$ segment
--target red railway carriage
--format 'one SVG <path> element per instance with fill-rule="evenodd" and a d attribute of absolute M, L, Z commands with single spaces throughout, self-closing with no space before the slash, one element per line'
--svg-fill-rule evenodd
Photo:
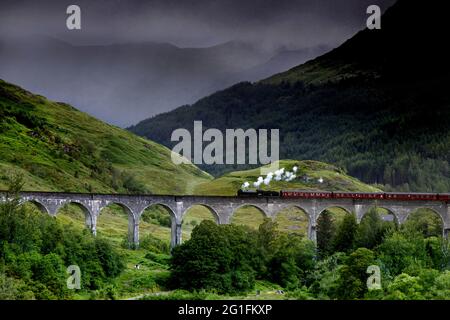
<path fill-rule="evenodd" d="M 291 190 L 290 190 L 288 191 L 281 191 L 281 197 L 286 198 L 307 198 L 305 199 L 312 198 L 332 198 L 332 192 L 314 191 Z"/>
<path fill-rule="evenodd" d="M 363 200 L 364 199 L 380 199 L 380 200 L 385 198 L 385 197 L 384 193 L 362 193 Z"/>
<path fill-rule="evenodd" d="M 334 198 L 343 199 L 384 199 L 384 194 L 382 193 L 365 193 L 347 192 L 333 192 L 333 196 Z"/>
<path fill-rule="evenodd" d="M 445 201 L 450 203 L 450 193 L 443 194 L 421 193 L 370 193 L 348 192 L 333 192 L 317 191 L 295 190 L 284 190 L 280 192 L 281 197 L 285 198 L 322 199 L 334 198 L 339 199 L 356 199 L 379 200 L 409 201 Z"/>
<path fill-rule="evenodd" d="M 424 193 L 385 193 L 385 199 L 390 200 L 411 201 L 409 200 L 415 201 L 413 200 L 420 201 L 437 201 L 438 199 L 438 195 L 436 194 Z"/>
<path fill-rule="evenodd" d="M 437 195 L 438 199 L 438 200 L 443 201 L 450 202 L 450 193 L 445 193 L 447 194 L 439 194 Z"/>

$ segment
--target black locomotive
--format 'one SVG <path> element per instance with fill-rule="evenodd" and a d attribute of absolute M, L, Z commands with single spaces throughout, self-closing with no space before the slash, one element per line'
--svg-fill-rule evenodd
<path fill-rule="evenodd" d="M 239 189 L 237 193 L 238 196 L 241 197 L 280 197 L 280 192 L 274 191 L 254 190 L 250 190 L 244 191 L 240 189 Z"/>

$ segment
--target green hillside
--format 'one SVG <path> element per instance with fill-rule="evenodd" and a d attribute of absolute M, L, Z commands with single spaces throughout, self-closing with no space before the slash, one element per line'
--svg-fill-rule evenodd
<path fill-rule="evenodd" d="M 183 106 L 170 112 L 143 121 L 129 129 L 134 133 L 144 136 L 167 146 L 171 146 L 170 133 L 176 128 L 182 127 L 192 130 L 194 120 L 202 120 L 204 129 L 215 128 L 222 130 L 229 128 L 278 128 L 280 132 L 280 159 L 315 160 L 333 164 L 344 169 L 350 175 L 370 184 L 383 184 L 386 190 L 436 192 L 448 192 L 450 185 L 450 100 L 447 87 L 450 80 L 450 51 L 442 39 L 448 38 L 444 2 L 426 6 L 414 1 L 400 0 L 382 16 L 382 30 L 363 30 L 339 47 L 312 61 L 257 83 L 240 83 L 202 99 L 190 106 Z M 216 176 L 249 167 L 223 166 L 199 166 Z"/>
<path fill-rule="evenodd" d="M 280 181 L 272 181 L 268 186 L 262 185 L 261 189 L 266 190 L 298 189 L 307 190 L 326 190 L 331 191 L 335 190 L 344 191 L 376 192 L 381 190 L 380 189 L 363 183 L 357 179 L 349 176 L 335 166 L 315 161 L 278 160 L 279 168 L 284 168 L 288 171 L 292 171 L 293 166 L 298 166 L 297 178 L 290 182 Z M 235 195 L 245 181 L 255 182 L 260 175 L 260 168 L 243 171 L 238 171 L 226 174 L 214 180 L 199 184 L 195 189 L 195 194 L 226 195 Z M 320 184 L 319 180 L 320 178 L 324 179 Z"/>
<path fill-rule="evenodd" d="M 73 108 L 67 104 L 52 102 L 41 96 L 35 95 L 16 86 L 0 80 L 0 189 L 6 188 L 7 176 L 13 172 L 21 172 L 25 177 L 25 190 L 54 191 L 89 192 L 139 192 L 181 194 L 191 193 L 195 184 L 211 180 L 210 176 L 193 165 L 173 165 L 170 156 L 170 150 L 156 143 L 136 136 L 120 128 L 109 125 Z"/>

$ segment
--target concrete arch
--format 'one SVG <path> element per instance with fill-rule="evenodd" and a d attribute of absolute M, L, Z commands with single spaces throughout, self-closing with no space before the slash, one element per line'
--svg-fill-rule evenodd
<path fill-rule="evenodd" d="M 419 207 L 409 211 L 405 216 L 404 221 L 405 222 L 409 219 L 411 215 L 415 213 L 419 210 L 427 210 L 431 212 L 438 217 L 439 217 L 443 227 L 445 228 L 445 219 L 440 212 L 433 208 L 427 207 Z"/>
<path fill-rule="evenodd" d="M 99 206 L 98 214 L 100 217 L 102 210 L 111 205 L 117 205 L 121 207 L 129 217 L 132 217 L 135 221 L 136 219 L 135 214 L 131 208 L 128 205 L 121 202 L 116 201 L 112 201 L 100 207 Z"/>
<path fill-rule="evenodd" d="M 360 218 L 360 223 L 364 218 L 367 215 L 371 209 L 375 209 L 375 208 L 379 209 L 383 209 L 387 211 L 388 211 L 389 214 L 393 216 L 396 224 L 399 225 L 400 225 L 400 218 L 396 212 L 390 208 L 389 207 L 381 206 L 370 206 L 362 215 Z"/>
<path fill-rule="evenodd" d="M 220 222 L 220 217 L 218 213 L 212 206 L 202 203 L 194 203 L 185 209 L 182 214 L 181 218 L 182 222 L 184 218 L 187 214 L 187 212 L 195 206 L 201 206 L 208 209 L 210 211 L 214 218 L 216 223 L 219 224 Z"/>
<path fill-rule="evenodd" d="M 276 219 L 278 217 L 279 213 L 283 211 L 288 209 L 295 208 L 304 212 L 308 219 L 308 221 L 311 220 L 310 214 L 306 209 L 299 205 L 291 204 L 293 205 L 287 205 L 280 208 L 274 213 L 273 218 L 274 219 Z"/>
<path fill-rule="evenodd" d="M 312 218 L 306 209 L 305 209 L 299 205 L 293 204 L 290 205 L 282 206 L 279 210 L 275 212 L 272 218 L 275 222 L 279 223 L 280 221 L 280 215 L 283 211 L 291 209 L 296 209 L 302 212 L 299 214 L 303 216 L 306 218 L 306 223 L 305 236 L 309 239 L 311 239 L 312 235 Z M 295 224 L 299 221 L 294 222 L 288 218 L 290 221 L 288 229 L 289 228 L 294 228 Z M 292 229 L 288 232 L 291 232 L 296 229 Z"/>
<path fill-rule="evenodd" d="M 37 200 L 35 199 L 28 199 L 30 200 L 25 200 L 20 202 L 20 205 L 24 205 L 27 203 L 31 203 L 37 207 L 42 213 L 46 214 L 51 215 L 50 212 L 46 206 Z"/>
<path fill-rule="evenodd" d="M 268 207 L 265 211 L 260 205 L 256 205 L 253 203 L 249 203 L 247 204 L 241 204 L 236 207 L 230 214 L 228 220 L 228 224 L 240 225 L 244 225 L 251 228 L 258 229 L 261 224 L 267 219 L 272 219 L 272 215 Z M 242 208 L 242 212 L 238 211 Z"/>
<path fill-rule="evenodd" d="M 174 210 L 168 205 L 163 203 L 158 202 L 156 203 L 152 203 L 144 207 L 139 216 L 139 220 L 140 220 L 143 212 L 148 209 L 155 206 L 159 206 L 163 207 L 168 211 L 172 221 L 176 219 L 176 215 Z"/>
<path fill-rule="evenodd" d="M 72 204 L 75 205 L 81 209 L 85 215 L 87 215 L 91 216 L 92 214 L 88 208 L 82 203 L 76 200 L 65 201 L 62 205 L 60 205 L 56 211 L 56 215 L 58 215 L 61 208 L 65 207 L 64 206 Z"/>
<path fill-rule="evenodd" d="M 135 213 L 128 205 L 123 203 L 119 201 L 109 201 L 104 205 L 100 207 L 99 206 L 98 215 L 100 218 L 102 210 L 111 205 L 117 205 L 121 207 L 128 216 L 128 241 L 131 248 L 138 248 L 139 244 L 139 218 L 137 215 L 140 213 Z"/>
<path fill-rule="evenodd" d="M 180 244 L 181 242 L 181 231 L 180 229 L 179 235 L 177 230 L 178 228 L 177 222 L 177 218 L 174 210 L 168 205 L 164 203 L 158 202 L 154 202 L 156 203 L 151 203 L 147 205 L 143 208 L 139 214 L 137 224 L 137 230 L 134 232 L 139 232 L 139 235 L 143 231 L 139 229 L 142 224 L 142 217 L 145 211 L 150 208 L 158 206 L 160 206 L 167 210 L 170 218 L 170 248 L 172 248 L 178 244 L 177 239 L 179 236 L 180 238 Z M 134 243 L 138 245 L 140 244 L 138 243 Z"/>
<path fill-rule="evenodd" d="M 96 234 L 96 218 L 91 211 L 86 205 L 79 201 L 75 200 L 68 200 L 63 203 L 56 209 L 55 216 L 58 216 L 59 212 L 63 207 L 71 204 L 76 206 L 82 210 L 84 215 L 85 221 L 85 226 L 94 234 Z"/>
<path fill-rule="evenodd" d="M 316 217 L 316 222 L 322 214 L 324 212 L 332 208 L 338 208 L 344 211 L 348 214 L 355 214 L 352 210 L 345 206 L 337 205 L 331 205 L 320 209 Z"/>
<path fill-rule="evenodd" d="M 233 210 L 230 216 L 230 222 L 235 215 L 238 210 L 244 207 L 253 207 L 257 209 L 263 214 L 265 218 L 271 218 L 266 211 L 257 204 L 247 203 L 240 205 L 234 209 Z"/>

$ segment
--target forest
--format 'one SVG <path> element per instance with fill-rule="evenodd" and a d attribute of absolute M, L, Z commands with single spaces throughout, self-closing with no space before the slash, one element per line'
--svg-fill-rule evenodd
<path fill-rule="evenodd" d="M 450 299 L 450 269 L 449 243 L 438 236 L 439 231 L 426 228 L 420 218 L 412 219 L 407 225 L 397 229 L 394 224 L 382 221 L 377 213 L 373 210 L 359 226 L 353 215 L 347 215 L 335 229 L 329 214 L 324 214 L 319 223 L 318 236 L 320 240 L 317 247 L 310 241 L 297 236 L 277 232 L 275 223 L 268 220 L 256 231 L 237 226 L 218 226 L 211 222 L 204 222 L 193 231 L 192 239 L 173 250 L 171 284 L 175 288 L 181 288 L 189 291 L 196 290 L 206 290 L 220 294 L 235 294 L 253 289 L 256 279 L 277 283 L 287 291 L 287 298 L 296 299 L 336 299 L 340 300 L 359 299 L 411 300 L 434 299 Z M 381 288 L 370 290 L 367 281 L 370 275 L 367 271 L 369 266 L 378 266 L 381 271 L 380 278 Z"/>

